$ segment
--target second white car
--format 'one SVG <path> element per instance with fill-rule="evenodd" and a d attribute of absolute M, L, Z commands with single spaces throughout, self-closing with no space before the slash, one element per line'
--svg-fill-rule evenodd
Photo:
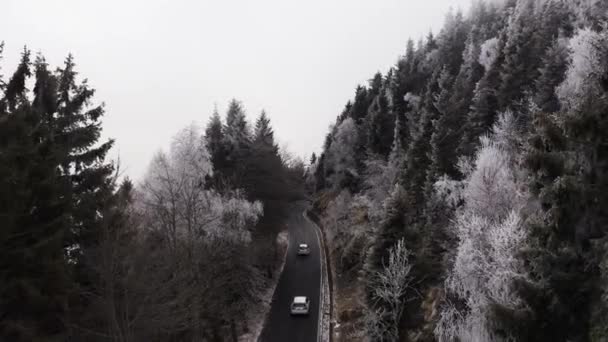
<path fill-rule="evenodd" d="M 291 305 L 290 312 L 293 315 L 307 315 L 309 312 L 310 305 L 310 301 L 308 297 L 302 296 L 297 296 L 295 297 L 294 297 Z"/>

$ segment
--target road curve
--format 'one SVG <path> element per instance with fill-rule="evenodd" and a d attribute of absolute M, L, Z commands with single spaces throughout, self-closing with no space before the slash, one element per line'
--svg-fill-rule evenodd
<path fill-rule="evenodd" d="M 321 270 L 320 264 L 321 260 L 320 242 L 315 227 L 309 220 L 302 217 L 306 206 L 298 205 L 292 210 L 288 221 L 289 231 L 289 246 L 284 267 L 274 294 L 268 319 L 259 339 L 262 342 L 316 342 L 319 323 L 319 309 Z M 290 305 L 294 296 L 308 296 L 311 301 L 310 312 L 309 316 L 290 316 Z M 307 243 L 311 250 L 309 256 L 297 256 L 297 246 L 301 243 Z"/>

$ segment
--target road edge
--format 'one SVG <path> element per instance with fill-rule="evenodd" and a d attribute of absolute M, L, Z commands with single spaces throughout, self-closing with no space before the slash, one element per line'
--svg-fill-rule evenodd
<path fill-rule="evenodd" d="M 332 295 L 331 287 L 329 285 L 330 280 L 329 278 L 327 252 L 327 245 L 325 241 L 325 236 L 319 225 L 315 221 L 309 217 L 310 212 L 307 210 L 303 213 L 303 217 L 311 223 L 315 228 L 315 233 L 318 239 L 320 247 L 321 276 L 320 293 L 319 318 L 317 337 L 317 342 L 330 342 L 332 337 L 331 330 L 332 303 L 331 299 Z"/>
<path fill-rule="evenodd" d="M 256 331 L 255 335 L 252 339 L 252 341 L 260 342 L 261 336 L 265 326 L 267 325 L 269 316 L 277 287 L 285 265 L 289 248 L 289 230 L 287 229 L 277 234 L 277 243 L 281 235 L 283 232 L 286 239 L 285 246 L 280 267 L 274 272 L 275 280 L 273 288 L 271 291 L 272 293 L 269 298 L 269 306 L 259 330 L 260 331 Z"/>

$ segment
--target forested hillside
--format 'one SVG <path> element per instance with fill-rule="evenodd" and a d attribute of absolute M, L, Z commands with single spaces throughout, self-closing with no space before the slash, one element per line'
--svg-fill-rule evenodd
<path fill-rule="evenodd" d="M 94 103 L 94 90 L 77 73 L 71 55 L 57 71 L 52 71 L 40 53 L 32 63 L 30 50 L 24 49 L 19 65 L 7 82 L 0 78 L 0 341 L 235 341 L 264 315 L 263 295 L 275 280 L 281 257 L 276 242 L 277 233 L 284 228 L 289 202 L 302 198 L 304 165 L 278 150 L 268 116 L 263 112 L 253 125 L 247 122 L 243 106 L 237 100 L 231 101 L 224 123 L 216 111 L 204 132 L 195 122 L 176 134 L 168 151 L 159 151 L 154 157 L 144 178 L 136 183 L 121 175 L 119 163 L 107 161 L 106 156 L 115 141 L 100 141 L 104 106 Z"/>
<path fill-rule="evenodd" d="M 450 12 L 440 32 L 406 44 L 405 53 L 386 74 L 375 74 L 367 85 L 359 86 L 328 132 L 321 155 L 313 155 L 306 181 L 315 194 L 315 205 L 328 237 L 334 273 L 338 340 L 412 341 L 608 341 L 608 107 L 608 2 L 600 0 L 508 0 L 504 1 L 475 1 L 468 14 Z"/>

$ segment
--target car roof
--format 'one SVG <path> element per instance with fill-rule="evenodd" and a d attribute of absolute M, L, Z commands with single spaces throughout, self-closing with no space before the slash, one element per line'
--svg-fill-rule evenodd
<path fill-rule="evenodd" d="M 298 247 L 308 247 L 308 245 L 303 243 L 298 245 L 300 246 Z"/>
<path fill-rule="evenodd" d="M 306 303 L 307 299 L 307 297 L 305 296 L 295 296 L 293 302 L 296 303 Z"/>

